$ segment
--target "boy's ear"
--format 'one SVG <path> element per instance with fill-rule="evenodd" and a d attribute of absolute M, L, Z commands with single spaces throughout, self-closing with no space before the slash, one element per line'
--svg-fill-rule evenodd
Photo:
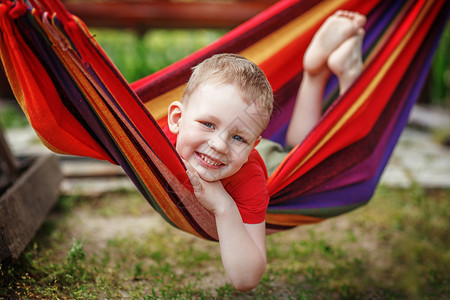
<path fill-rule="evenodd" d="M 171 103 L 168 109 L 168 124 L 169 128 L 172 133 L 177 134 L 179 133 L 179 128 L 182 115 L 182 111 L 183 107 L 182 103 L 178 101 L 174 101 L 176 102 Z"/>
<path fill-rule="evenodd" d="M 253 147 L 255 148 L 260 142 L 262 138 L 260 135 L 254 143 Z"/>

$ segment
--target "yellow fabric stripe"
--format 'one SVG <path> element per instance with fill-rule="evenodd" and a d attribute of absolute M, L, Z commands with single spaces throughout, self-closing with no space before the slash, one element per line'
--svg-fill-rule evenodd
<path fill-rule="evenodd" d="M 146 107 L 155 119 L 158 120 L 167 117 L 168 109 L 169 105 L 174 101 L 180 101 L 182 97 L 183 92 L 185 88 L 186 84 L 177 87 L 153 99 L 145 104 Z"/>

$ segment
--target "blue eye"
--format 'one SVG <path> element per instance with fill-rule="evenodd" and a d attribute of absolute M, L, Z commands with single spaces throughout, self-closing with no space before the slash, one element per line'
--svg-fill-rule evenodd
<path fill-rule="evenodd" d="M 208 122 L 202 122 L 203 125 L 209 128 L 214 128 L 214 125 L 212 123 Z"/>
<path fill-rule="evenodd" d="M 246 140 L 241 137 L 237 135 L 236 135 L 232 137 L 234 138 L 233 139 L 239 142 L 246 143 Z"/>

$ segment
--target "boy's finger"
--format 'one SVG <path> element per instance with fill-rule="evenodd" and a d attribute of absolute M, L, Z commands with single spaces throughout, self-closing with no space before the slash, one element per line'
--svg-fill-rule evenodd
<path fill-rule="evenodd" d="M 185 162 L 186 169 L 186 173 L 193 187 L 198 190 L 202 189 L 202 185 L 201 182 L 200 177 L 196 171 L 189 162 L 188 162 L 183 159 L 184 164 Z"/>
<path fill-rule="evenodd" d="M 182 158 L 182 162 L 183 162 L 186 168 L 187 168 L 191 165 L 190 164 L 189 162 Z"/>
<path fill-rule="evenodd" d="M 186 173 L 189 175 L 187 176 L 196 174 L 196 171 L 189 162 L 183 159 L 183 161 L 186 167 Z"/>

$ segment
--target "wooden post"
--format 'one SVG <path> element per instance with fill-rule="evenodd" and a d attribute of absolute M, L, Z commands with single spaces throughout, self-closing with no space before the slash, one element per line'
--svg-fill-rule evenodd
<path fill-rule="evenodd" d="M 35 159 L 28 168 L 19 175 L 9 188 L 1 195 L 0 200 L 0 261 L 5 261 L 9 259 L 17 259 L 26 246 L 33 237 L 45 218 L 46 215 L 58 198 L 59 185 L 63 177 L 59 167 L 58 159 L 55 155 L 51 154 Z"/>
<path fill-rule="evenodd" d="M 3 131 L 1 125 L 0 126 L 0 157 L 2 157 L 6 164 L 8 170 L 8 174 L 11 179 L 13 179 L 17 177 L 19 173 L 20 167 L 19 163 L 13 155 L 3 135 Z"/>

